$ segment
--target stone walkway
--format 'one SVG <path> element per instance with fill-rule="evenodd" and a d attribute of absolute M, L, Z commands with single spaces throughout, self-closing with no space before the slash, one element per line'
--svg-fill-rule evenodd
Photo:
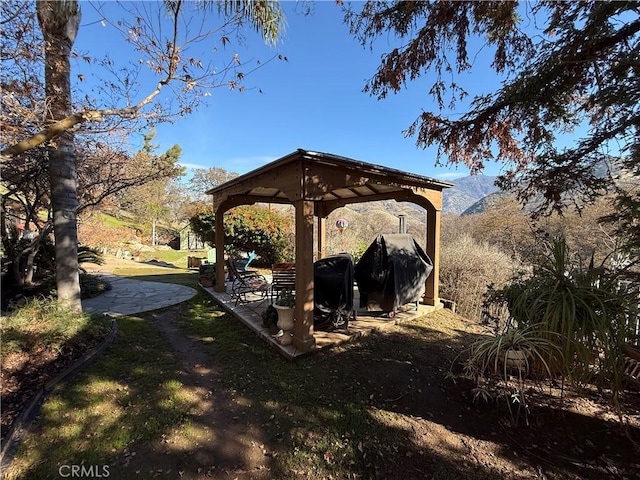
<path fill-rule="evenodd" d="M 112 289 L 96 297 L 88 299 L 82 301 L 83 311 L 87 313 L 104 313 L 114 316 L 129 315 L 167 307 L 190 299 L 197 293 L 195 289 L 186 286 L 167 283 L 135 280 L 108 274 L 100 275 L 111 284 Z"/>

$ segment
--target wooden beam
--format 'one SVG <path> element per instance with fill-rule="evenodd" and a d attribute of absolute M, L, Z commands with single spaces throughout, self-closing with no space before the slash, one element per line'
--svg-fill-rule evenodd
<path fill-rule="evenodd" d="M 440 190 L 435 190 L 423 188 L 414 188 L 413 192 L 417 199 L 412 200 L 413 202 L 423 206 L 427 208 L 426 204 L 417 198 L 423 198 L 434 208 L 439 211 L 441 211 L 443 206 L 443 192 Z"/>
<path fill-rule="evenodd" d="M 400 191 L 393 191 L 385 193 L 370 195 L 347 199 L 343 199 L 323 202 L 324 208 L 327 215 L 336 209 L 350 204 L 361 203 L 384 200 L 409 201 L 413 201 L 415 199 L 415 195 L 409 190 L 404 190 Z"/>
<path fill-rule="evenodd" d="M 320 259 L 325 257 L 326 253 L 326 216 L 317 216 L 317 242 L 318 248 L 316 256 L 316 260 Z"/>
<path fill-rule="evenodd" d="M 268 203 L 285 204 L 290 205 L 291 201 L 285 197 L 275 197 L 269 196 L 269 197 L 253 195 L 236 195 L 234 196 L 228 197 L 223 200 L 222 197 L 214 198 L 213 202 L 214 206 L 224 205 L 226 210 L 228 210 L 234 207 L 242 205 L 252 205 L 258 203 Z"/>
<path fill-rule="evenodd" d="M 309 194 L 313 196 L 322 192 L 332 191 L 337 188 L 355 187 L 370 184 L 391 185 L 403 188 L 425 187 L 435 190 L 442 190 L 443 185 L 436 181 L 426 183 L 429 179 L 423 178 L 402 172 L 380 167 L 364 170 L 356 163 L 325 161 L 317 159 L 305 159 L 306 172 L 305 179 Z M 377 167 L 372 165 L 368 167 Z"/>

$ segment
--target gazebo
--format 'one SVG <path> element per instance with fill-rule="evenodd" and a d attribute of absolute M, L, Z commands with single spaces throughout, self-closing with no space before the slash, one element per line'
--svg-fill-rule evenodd
<path fill-rule="evenodd" d="M 436 306 L 440 303 L 438 294 L 440 222 L 443 189 L 452 187 L 453 184 L 332 154 L 299 149 L 264 166 L 211 189 L 207 193 L 212 195 L 215 215 L 216 273 L 216 291 L 225 292 L 224 249 L 224 213 L 236 206 L 261 203 L 293 204 L 295 211 L 295 255 L 296 277 L 295 281 L 296 299 L 295 316 L 296 320 L 293 332 L 293 344 L 301 353 L 315 349 L 313 310 L 314 306 L 313 261 L 325 257 L 326 217 L 335 209 L 349 204 L 391 199 L 401 202 L 412 202 L 427 209 L 426 252 L 433 261 L 433 271 L 427 280 L 423 304 Z M 315 231 L 317 251 L 313 251 Z"/>

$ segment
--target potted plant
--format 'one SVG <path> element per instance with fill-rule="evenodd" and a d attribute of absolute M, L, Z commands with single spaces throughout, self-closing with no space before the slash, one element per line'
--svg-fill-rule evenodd
<path fill-rule="evenodd" d="M 278 318 L 277 325 L 280 330 L 282 330 L 283 334 L 278 336 L 282 345 L 288 345 L 292 342 L 291 331 L 294 327 L 295 295 L 291 290 L 283 290 L 280 294 L 274 306 L 278 313 Z"/>
<path fill-rule="evenodd" d="M 201 286 L 206 287 L 211 287 L 215 285 L 215 279 L 216 273 L 215 264 L 202 264 L 199 268 L 199 279 Z"/>
<path fill-rule="evenodd" d="M 549 339 L 553 334 L 549 332 L 542 332 L 539 325 L 534 325 L 518 328 L 509 321 L 502 331 L 495 332 L 490 336 L 475 341 L 469 348 L 469 357 L 465 365 L 465 369 L 468 375 L 475 379 L 474 399 L 481 395 L 488 398 L 492 395 L 484 386 L 487 381 L 495 380 L 503 384 L 503 388 L 497 389 L 500 394 L 509 396 L 507 404 L 513 419 L 517 425 L 520 412 L 523 412 L 528 425 L 528 408 L 525 385 L 524 381 L 532 369 L 542 369 L 550 378 L 553 372 L 549 362 L 556 363 L 562 357 L 562 353 L 557 345 Z M 515 386 L 511 388 L 511 380 L 515 381 Z M 512 404 L 517 407 L 516 411 L 512 411 Z"/>
<path fill-rule="evenodd" d="M 492 373 L 507 379 L 509 370 L 514 369 L 526 374 L 530 370 L 531 362 L 540 363 L 551 377 L 551 371 L 548 365 L 548 361 L 561 355 L 559 349 L 549 338 L 552 334 L 543 335 L 538 325 L 520 328 L 508 324 L 503 331 L 495 333 L 490 336 L 476 341 L 470 347 L 469 366 L 473 366 L 470 370 L 480 375 Z"/>
<path fill-rule="evenodd" d="M 270 329 L 276 327 L 278 319 L 278 312 L 274 305 L 268 305 L 266 309 L 261 314 L 263 325 L 266 328 Z"/>

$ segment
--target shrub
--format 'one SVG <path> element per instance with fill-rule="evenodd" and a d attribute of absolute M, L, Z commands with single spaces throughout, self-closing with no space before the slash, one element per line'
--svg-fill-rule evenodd
<path fill-rule="evenodd" d="M 484 386 L 495 382 L 503 386 L 497 389 L 500 395 L 507 396 L 506 400 L 512 418 L 517 425 L 521 412 L 528 425 L 528 403 L 525 379 L 534 368 L 551 377 L 553 373 L 553 366 L 562 362 L 560 350 L 552 339 L 554 335 L 549 332 L 543 332 L 540 326 L 534 325 L 527 328 L 517 328 L 509 322 L 504 328 L 490 336 L 475 341 L 469 348 L 469 357 L 465 365 L 465 372 L 475 380 L 474 400 L 481 396 L 488 397 L 493 396 Z"/>
<path fill-rule="evenodd" d="M 547 257 L 535 266 L 531 276 L 518 278 L 501 289 L 492 292 L 490 300 L 506 304 L 512 317 L 520 328 L 538 325 L 542 336 L 549 332 L 554 336 L 548 338 L 555 343 L 562 352 L 565 360 L 560 372 L 578 385 L 594 381 L 601 388 L 610 388 L 612 404 L 618 407 L 618 396 L 622 388 L 622 358 L 620 348 L 629 334 L 629 312 L 637 303 L 637 292 L 622 289 L 618 278 L 592 263 L 587 266 L 572 261 L 564 238 L 557 238 L 548 243 Z"/>
<path fill-rule="evenodd" d="M 277 323 L 278 319 L 278 315 L 277 311 L 274 306 L 270 304 L 262 313 L 261 316 L 264 327 L 268 328 L 275 327 Z"/>
<path fill-rule="evenodd" d="M 79 279 L 81 291 L 81 298 L 84 299 L 95 297 L 111 289 L 112 287 L 110 283 L 99 276 L 81 272 L 79 275 Z M 44 294 L 54 298 L 57 296 L 56 281 L 55 276 L 48 276 L 42 283 L 39 290 Z"/>
<path fill-rule="evenodd" d="M 293 244 L 288 234 L 291 230 L 291 219 L 273 210 L 258 206 L 239 206 L 225 213 L 224 225 L 225 229 L 225 245 L 227 253 L 232 255 L 239 252 L 255 251 L 257 255 L 269 264 L 287 260 L 292 256 Z M 190 224 L 194 232 L 199 235 L 210 243 L 214 241 L 215 216 L 211 207 L 203 207 L 190 220 Z"/>
<path fill-rule="evenodd" d="M 201 264 L 199 268 L 199 274 L 202 275 L 207 275 L 214 276 L 215 278 L 216 272 L 216 265 L 214 264 L 208 264 L 204 263 L 206 264 Z"/>
<path fill-rule="evenodd" d="M 93 316 L 73 313 L 66 310 L 52 298 L 34 298 L 16 309 L 3 319 L 1 327 L 3 342 L 3 355 L 13 352 L 27 351 L 35 347 L 50 348 L 59 348 L 66 342 L 70 340 L 77 344 L 82 343 L 91 343 L 94 339 L 105 336 L 110 329 L 110 320 L 106 317 L 97 315 Z"/>
<path fill-rule="evenodd" d="M 481 320 L 484 297 L 490 284 L 500 287 L 510 280 L 520 265 L 497 247 L 484 243 L 479 243 L 467 234 L 462 234 L 441 246 L 440 257 L 441 264 L 440 271 L 440 296 L 455 302 L 459 314 L 473 320 Z"/>
<path fill-rule="evenodd" d="M 361 240 L 357 240 L 355 248 L 352 252 L 353 257 L 354 259 L 354 263 L 358 263 L 358 262 L 362 257 L 363 255 L 370 245 L 370 244 L 365 242 Z"/>

